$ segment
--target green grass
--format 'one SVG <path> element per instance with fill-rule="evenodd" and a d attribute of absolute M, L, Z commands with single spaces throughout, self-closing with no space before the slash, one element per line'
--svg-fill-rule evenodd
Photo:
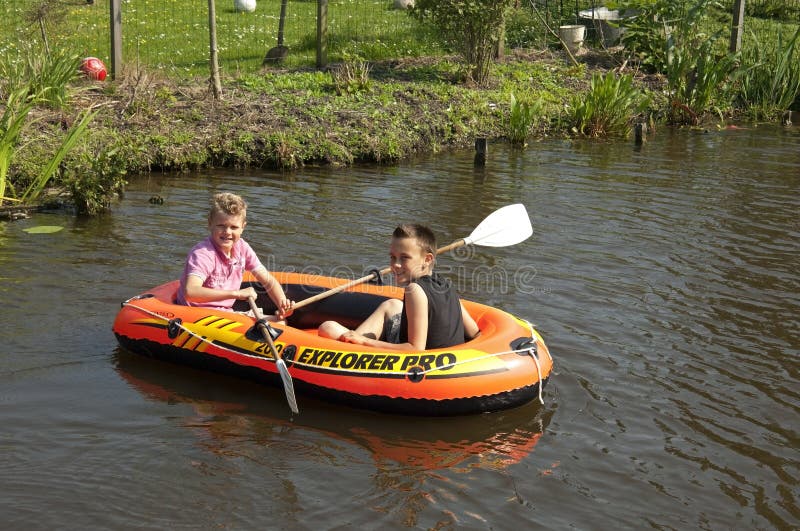
<path fill-rule="evenodd" d="M 133 0 L 123 3 L 123 57 L 126 65 L 162 69 L 177 77 L 207 76 L 208 40 L 207 2 L 203 0 Z M 349 54 L 373 61 L 384 59 L 436 54 L 441 52 L 420 26 L 404 12 L 392 9 L 392 1 L 350 0 L 331 0 L 329 4 L 328 48 L 329 60 L 334 62 Z M 259 69 L 267 50 L 277 45 L 280 0 L 260 0 L 254 13 L 236 13 L 232 0 L 218 0 L 216 6 L 219 55 L 223 75 L 234 76 Z M 81 0 L 60 0 L 66 11 L 63 21 L 48 25 L 48 37 L 51 47 L 64 47 L 109 62 L 109 0 L 96 0 L 92 6 Z M 284 32 L 284 43 L 291 50 L 285 64 L 290 67 L 313 66 L 316 62 L 316 2 L 308 0 L 289 2 Z M 14 50 L 18 43 L 41 38 L 38 26 L 25 20 L 37 0 L 4 0 L 0 5 L 0 54 Z"/>

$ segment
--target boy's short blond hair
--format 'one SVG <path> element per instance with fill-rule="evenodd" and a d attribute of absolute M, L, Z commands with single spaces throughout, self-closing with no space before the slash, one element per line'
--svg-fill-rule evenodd
<path fill-rule="evenodd" d="M 244 221 L 246 217 L 247 204 L 243 198 L 236 194 L 225 192 L 214 194 L 211 202 L 211 206 L 208 218 L 210 220 L 218 213 L 234 216 L 241 215 Z"/>

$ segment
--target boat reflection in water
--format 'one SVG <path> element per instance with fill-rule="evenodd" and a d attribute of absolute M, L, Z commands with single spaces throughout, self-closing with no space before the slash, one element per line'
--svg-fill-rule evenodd
<path fill-rule="evenodd" d="M 536 403 L 501 412 L 469 416 L 425 418 L 374 413 L 328 405 L 320 401 L 304 400 L 302 414 L 291 419 L 284 417 L 285 403 L 280 390 L 142 357 L 118 348 L 115 355 L 117 372 L 132 387 L 149 399 L 173 405 L 182 404 L 190 406 L 195 412 L 182 421 L 186 428 L 203 430 L 202 445 L 211 452 L 226 454 L 245 440 L 265 445 L 281 443 L 287 438 L 287 431 L 303 430 L 303 444 L 319 444 L 317 449 L 305 448 L 305 452 L 331 452 L 331 445 L 355 445 L 369 452 L 376 465 L 388 462 L 425 470 L 450 469 L 457 467 L 502 469 L 520 462 L 532 452 L 553 414 Z"/>

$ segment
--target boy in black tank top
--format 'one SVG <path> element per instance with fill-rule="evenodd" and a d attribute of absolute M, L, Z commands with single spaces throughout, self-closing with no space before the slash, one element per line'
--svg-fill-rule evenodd
<path fill-rule="evenodd" d="M 433 272 L 436 244 L 434 235 L 429 228 L 416 224 L 402 224 L 395 229 L 390 247 L 390 265 L 398 285 L 405 287 L 404 300 L 390 299 L 381 304 L 365 321 L 354 330 L 350 330 L 335 321 L 328 321 L 319 326 L 319 335 L 351 343 L 398 350 L 419 350 L 443 348 L 459 344 L 478 335 L 478 326 L 461 304 L 457 294 L 450 283 Z"/>

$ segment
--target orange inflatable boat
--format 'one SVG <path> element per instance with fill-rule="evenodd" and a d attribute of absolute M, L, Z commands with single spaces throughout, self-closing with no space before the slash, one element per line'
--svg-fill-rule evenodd
<path fill-rule="evenodd" d="M 482 331 L 478 337 L 463 344 L 443 349 L 420 351 L 393 351 L 345 343 L 317 336 L 317 327 L 326 320 L 334 319 L 353 329 L 387 297 L 402 298 L 402 288 L 369 284 L 355 286 L 297 309 L 284 325 L 272 324 L 275 348 L 283 362 L 277 361 L 254 319 L 242 313 L 174 304 L 178 283 L 177 279 L 124 301 L 112 328 L 121 346 L 142 355 L 236 376 L 271 385 L 281 385 L 280 364 L 285 363 L 299 401 L 306 396 L 377 411 L 426 416 L 470 414 L 515 407 L 541 397 L 542 390 L 551 375 L 553 362 L 544 341 L 530 323 L 498 309 L 468 301 L 463 303 Z M 345 279 L 276 271 L 274 275 L 283 286 L 288 298 L 299 302 L 346 283 Z M 275 310 L 272 303 L 252 276 L 246 275 L 242 286 L 254 286 L 259 293 L 257 304 L 268 313 Z M 233 310 L 248 310 L 247 301 L 242 301 Z"/>

